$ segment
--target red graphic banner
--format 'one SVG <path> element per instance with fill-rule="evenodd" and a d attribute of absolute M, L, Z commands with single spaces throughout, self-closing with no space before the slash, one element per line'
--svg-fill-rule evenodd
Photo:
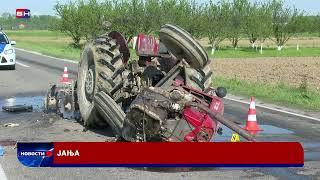
<path fill-rule="evenodd" d="M 53 153 L 53 165 L 58 166 L 124 166 L 128 167 L 133 166 L 164 166 L 168 167 L 191 166 L 197 166 L 236 167 L 296 167 L 303 166 L 304 162 L 304 151 L 300 143 L 296 142 L 246 142 L 232 143 L 228 142 L 206 143 L 133 143 L 107 142 L 55 142 Z"/>

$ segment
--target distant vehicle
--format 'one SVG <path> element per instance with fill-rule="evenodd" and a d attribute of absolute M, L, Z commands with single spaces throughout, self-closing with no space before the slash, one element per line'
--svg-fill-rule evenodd
<path fill-rule="evenodd" d="M 0 66 L 8 66 L 10 70 L 15 70 L 16 58 L 15 50 L 13 46 L 14 45 L 17 43 L 14 41 L 10 41 L 6 34 L 4 32 L 0 30 Z"/>

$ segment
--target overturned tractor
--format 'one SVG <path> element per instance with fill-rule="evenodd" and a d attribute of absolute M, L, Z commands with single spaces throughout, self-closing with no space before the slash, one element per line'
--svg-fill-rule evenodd
<path fill-rule="evenodd" d="M 101 127 L 110 126 L 116 136 L 125 141 L 137 142 L 152 141 L 171 141 L 204 142 L 213 141 L 215 133 L 218 131 L 219 123 L 223 124 L 235 131 L 250 141 L 254 140 L 248 133 L 232 122 L 223 118 L 224 106 L 222 99 L 226 94 L 226 90 L 222 88 L 210 88 L 212 73 L 209 59 L 204 49 L 192 38 L 190 34 L 178 26 L 167 24 L 161 27 L 159 34 L 159 43 L 153 38 L 140 34 L 137 41 L 136 50 L 139 59 L 130 61 L 130 54 L 126 40 L 120 33 L 114 31 L 99 37 L 87 43 L 83 50 L 78 70 L 77 95 L 80 113 L 85 125 L 91 127 Z"/>

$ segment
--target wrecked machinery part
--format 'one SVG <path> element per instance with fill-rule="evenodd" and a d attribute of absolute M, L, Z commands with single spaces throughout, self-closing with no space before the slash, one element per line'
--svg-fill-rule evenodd
<path fill-rule="evenodd" d="M 115 40 L 117 45 L 119 46 L 119 50 L 121 54 L 122 52 L 123 58 L 123 63 L 127 63 L 130 57 L 130 53 L 127 42 L 123 35 L 120 33 L 116 31 L 113 31 L 109 33 L 108 36 L 109 37 Z"/>
<path fill-rule="evenodd" d="M 71 81 L 71 82 L 67 84 L 51 85 L 47 92 L 44 103 L 45 106 L 44 111 L 46 113 L 56 113 L 62 117 L 66 119 L 71 119 L 76 118 L 74 119 L 79 119 L 77 103 L 77 97 L 75 91 L 76 81 Z"/>
<path fill-rule="evenodd" d="M 14 105 L 12 106 L 4 106 L 1 108 L 5 111 L 10 112 L 32 112 L 33 108 L 33 106 L 31 105 Z"/>
<path fill-rule="evenodd" d="M 74 81 L 70 81 L 72 82 L 68 84 L 65 84 L 59 89 L 57 97 L 58 99 L 58 109 L 57 113 L 62 117 L 66 119 L 71 119 L 75 118 L 75 99 L 74 94 L 75 96 L 74 89 Z"/>
<path fill-rule="evenodd" d="M 234 131 L 247 140 L 253 142 L 257 140 L 245 130 L 243 129 L 239 126 L 233 122 L 225 118 L 220 114 L 214 113 L 207 107 L 203 105 L 196 103 L 192 102 L 188 102 L 184 105 L 186 106 L 190 106 L 197 107 L 204 111 L 211 117 L 214 119 L 215 119 L 227 127 Z"/>
<path fill-rule="evenodd" d="M 198 100 L 183 88 L 178 87 L 173 89 L 164 89 L 156 87 L 150 87 L 142 91 L 132 103 L 127 114 L 123 125 L 122 136 L 126 141 L 136 142 L 143 141 L 159 141 L 164 142 L 168 141 L 173 142 L 210 142 L 212 139 L 216 130 L 217 124 L 215 120 L 207 117 L 203 113 L 183 108 L 186 101 Z"/>
<path fill-rule="evenodd" d="M 75 79 L 74 84 L 73 90 L 74 102 L 74 111 L 75 109 L 74 115 L 74 119 L 79 120 L 81 120 L 81 116 L 80 114 L 78 101 L 77 88 L 76 90 L 77 86 L 77 82 Z"/>
<path fill-rule="evenodd" d="M 46 113 L 53 112 L 57 112 L 58 106 L 58 101 L 57 96 L 58 94 L 57 87 L 54 83 L 54 85 L 51 85 L 48 90 L 46 96 L 44 100 L 44 112 Z"/>
<path fill-rule="evenodd" d="M 173 81 L 176 77 L 181 71 L 183 68 L 182 62 L 179 63 L 172 68 L 155 86 L 156 87 L 168 87 L 172 85 Z"/>
<path fill-rule="evenodd" d="M 178 75 L 184 75 L 183 82 L 181 82 L 188 86 L 192 87 L 198 90 L 203 91 L 207 90 L 210 88 L 212 77 L 212 72 L 210 69 L 208 70 L 211 60 L 205 67 L 205 68 L 198 70 L 191 68 L 186 66 L 184 61 L 181 61 L 171 68 L 171 70 L 154 86 L 157 87 L 168 87 L 172 85 L 173 83 L 177 83 L 174 81 L 176 80 Z"/>
<path fill-rule="evenodd" d="M 161 28 L 159 32 L 159 36 L 161 41 L 171 53 L 179 59 L 184 59 L 189 63 L 191 67 L 198 69 L 202 68 L 207 64 L 208 60 L 208 56 L 204 49 L 201 46 L 188 32 L 181 28 L 175 25 L 170 24 L 166 24 L 161 27 Z"/>
<path fill-rule="evenodd" d="M 130 141 L 161 141 L 162 137 L 161 132 L 165 123 L 165 121 L 168 117 L 168 109 L 173 102 L 168 98 L 160 94 L 155 92 L 150 89 L 144 89 L 137 97 L 134 101 L 133 101 L 125 118 L 122 130 L 122 136 L 125 140 Z"/>

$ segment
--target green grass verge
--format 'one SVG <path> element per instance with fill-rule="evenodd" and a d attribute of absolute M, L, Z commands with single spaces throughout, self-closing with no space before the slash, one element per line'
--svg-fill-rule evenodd
<path fill-rule="evenodd" d="M 215 77 L 213 81 L 215 86 L 221 86 L 227 88 L 228 92 L 229 92 L 235 95 L 242 95 L 248 97 L 253 96 L 267 102 L 276 103 L 280 105 L 284 105 L 295 108 L 302 108 L 308 110 L 320 110 L 320 93 L 315 91 L 310 90 L 303 87 L 297 88 L 292 87 L 282 84 L 276 85 L 274 86 L 260 83 L 256 83 L 238 80 L 239 79 L 228 79 L 221 77 Z"/>
<path fill-rule="evenodd" d="M 72 60 L 78 61 L 80 57 L 80 49 L 71 47 L 71 46 L 67 44 L 55 43 L 31 43 L 27 42 L 19 41 L 15 47 L 33 51 L 34 51 L 47 55 L 59 58 L 64 58 Z"/>
<path fill-rule="evenodd" d="M 217 50 L 216 50 L 214 55 L 211 55 L 211 49 L 207 48 L 207 52 L 210 58 L 246 58 L 267 57 L 319 57 L 320 55 L 320 48 L 300 48 L 300 51 L 295 48 L 285 48 L 281 51 L 279 51 L 274 48 L 267 48 L 263 49 L 263 53 L 261 55 L 259 49 L 257 52 L 255 49 L 249 48 L 237 48 L 237 50 L 236 50 L 232 48 L 224 48 Z"/>
<path fill-rule="evenodd" d="M 10 36 L 27 37 L 67 37 L 66 34 L 57 31 L 39 30 L 6 30 L 5 32 L 10 38 Z"/>
<path fill-rule="evenodd" d="M 55 31 L 35 30 L 16 30 L 14 31 L 5 31 L 9 38 L 17 42 L 16 47 L 19 48 L 35 51 L 43 54 L 60 58 L 64 58 L 74 60 L 79 60 L 80 54 L 80 49 L 70 46 L 71 39 L 63 33 Z"/>

